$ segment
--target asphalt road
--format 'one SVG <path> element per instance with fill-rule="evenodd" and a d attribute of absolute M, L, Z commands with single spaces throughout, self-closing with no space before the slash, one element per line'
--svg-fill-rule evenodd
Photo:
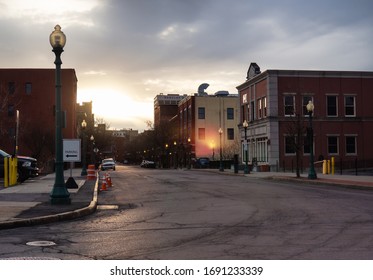
<path fill-rule="evenodd" d="M 108 190 L 99 194 L 99 208 L 95 214 L 77 220 L 38 226 L 0 231 L 0 258 L 37 258 L 84 259 L 227 259 L 373 259 L 373 214 L 373 191 L 355 190 L 331 186 L 299 185 L 288 182 L 277 182 L 241 176 L 232 176 L 193 170 L 174 170 L 142 169 L 138 167 L 119 167 L 111 175 L 114 186 Z M 47 241 L 46 246 L 30 246 L 25 244 L 31 241 Z"/>

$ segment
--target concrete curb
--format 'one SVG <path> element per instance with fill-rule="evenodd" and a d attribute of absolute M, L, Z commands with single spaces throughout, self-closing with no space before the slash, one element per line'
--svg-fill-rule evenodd
<path fill-rule="evenodd" d="M 209 172 L 214 173 L 219 175 L 238 176 L 244 176 L 249 178 L 262 180 L 285 181 L 295 183 L 305 184 L 322 185 L 320 184 L 326 185 L 344 188 L 354 189 L 361 190 L 366 190 L 373 191 L 373 184 L 364 182 L 360 182 L 349 180 L 334 180 L 331 178 L 319 178 L 311 180 L 306 177 L 302 177 L 298 178 L 295 175 L 294 177 L 288 176 L 275 176 L 273 175 L 256 177 L 258 176 L 251 176 L 250 174 L 236 173 L 229 171 L 226 172 L 222 171 L 213 170 L 205 169 L 193 169 L 194 171 Z"/>
<path fill-rule="evenodd" d="M 274 176 L 270 176 L 268 177 L 264 177 L 260 179 L 279 181 L 285 181 L 289 182 L 305 184 L 322 185 L 326 185 L 345 188 L 363 190 L 373 190 L 373 187 L 368 185 L 363 185 L 363 183 L 361 182 L 348 182 L 338 181 L 340 182 L 334 181 L 328 181 L 328 179 L 317 179 L 311 180 L 307 178 L 303 177 L 299 178 L 294 177 Z"/>
<path fill-rule="evenodd" d="M 44 224 L 56 222 L 61 221 L 70 220 L 82 217 L 93 213 L 96 211 L 98 202 L 98 188 L 99 178 L 97 178 L 96 181 L 92 200 L 88 206 L 83 208 L 57 214 L 38 217 L 26 219 L 22 219 L 11 221 L 0 222 L 0 229 L 9 229 L 13 228 L 31 226 Z"/>

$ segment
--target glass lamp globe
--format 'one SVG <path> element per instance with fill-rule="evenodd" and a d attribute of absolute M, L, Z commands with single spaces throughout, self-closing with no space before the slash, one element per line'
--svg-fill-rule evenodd
<path fill-rule="evenodd" d="M 66 38 L 65 34 L 61 31 L 61 29 L 60 25 L 56 25 L 53 32 L 50 35 L 50 43 L 53 48 L 59 48 L 63 49 L 66 43 Z"/>
<path fill-rule="evenodd" d="M 309 101 L 307 105 L 306 106 L 307 111 L 309 112 L 313 112 L 314 110 L 314 103 L 313 105 L 312 101 Z"/>

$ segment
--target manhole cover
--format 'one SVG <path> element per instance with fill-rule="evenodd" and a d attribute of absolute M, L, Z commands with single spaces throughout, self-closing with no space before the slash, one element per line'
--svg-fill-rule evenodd
<path fill-rule="evenodd" d="M 119 208 L 119 206 L 117 205 L 98 205 L 97 208 L 99 210 L 118 210 Z"/>
<path fill-rule="evenodd" d="M 30 241 L 32 242 L 27 242 L 26 245 L 31 246 L 38 246 L 40 247 L 53 246 L 57 244 L 51 241 Z"/>

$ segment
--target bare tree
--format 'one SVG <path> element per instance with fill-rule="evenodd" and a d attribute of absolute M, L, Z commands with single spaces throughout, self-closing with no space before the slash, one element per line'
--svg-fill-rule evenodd
<path fill-rule="evenodd" d="M 25 123 L 21 132 L 20 137 L 24 146 L 30 151 L 32 156 L 38 159 L 38 164 L 42 171 L 46 173 L 51 172 L 53 169 L 55 141 L 54 140 L 54 132 L 38 124 Z M 34 136 L 37 135 L 37 137 Z"/>
<path fill-rule="evenodd" d="M 240 141 L 237 136 L 237 138 L 234 141 L 228 144 L 224 145 L 223 150 L 223 158 L 228 159 L 233 159 L 235 154 L 238 154 L 240 151 Z"/>
<path fill-rule="evenodd" d="M 110 123 L 106 122 L 107 121 L 103 118 L 95 118 L 95 123 L 96 127 L 98 125 L 105 124 L 106 130 L 110 129 L 111 125 Z"/>
<path fill-rule="evenodd" d="M 13 83 L 9 83 L 7 88 L 2 84 L 0 82 L 0 146 L 6 146 L 10 140 L 8 136 L 9 136 L 9 127 L 15 127 L 16 120 L 15 117 L 16 116 L 15 112 L 19 104 L 21 103 L 22 97 L 16 95 L 17 89 Z M 9 113 L 14 114 L 14 118 L 9 114 Z M 12 111 L 9 111 L 10 107 Z"/>
<path fill-rule="evenodd" d="M 303 117 L 299 114 L 294 115 L 296 116 L 290 118 L 287 127 L 287 134 L 289 138 L 290 143 L 289 143 L 295 152 L 296 158 L 296 174 L 297 178 L 300 178 L 301 157 L 303 153 L 302 152 L 304 146 L 305 134 L 306 131 Z"/>
<path fill-rule="evenodd" d="M 146 120 L 145 123 L 148 129 L 153 130 L 154 130 L 154 123 L 150 120 Z"/>

